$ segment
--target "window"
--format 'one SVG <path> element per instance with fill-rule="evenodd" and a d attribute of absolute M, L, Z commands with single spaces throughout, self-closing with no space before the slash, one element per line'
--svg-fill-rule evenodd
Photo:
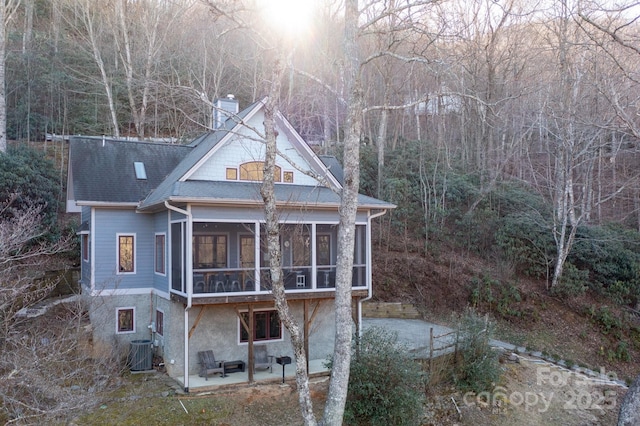
<path fill-rule="evenodd" d="M 211 268 L 223 268 L 227 267 L 227 239 L 226 235 L 194 235 L 193 240 L 193 248 L 194 266 L 196 269 Z"/>
<path fill-rule="evenodd" d="M 90 261 L 89 260 L 89 235 L 87 234 L 82 234 L 81 238 L 82 252 L 82 259 L 86 262 Z"/>
<path fill-rule="evenodd" d="M 331 265 L 330 248 L 330 244 L 331 240 L 330 238 L 330 234 L 318 234 L 316 238 L 316 243 L 317 247 L 316 252 L 316 259 L 317 265 Z"/>
<path fill-rule="evenodd" d="M 135 273 L 135 235 L 118 235 L 118 273 Z"/>
<path fill-rule="evenodd" d="M 254 341 L 278 340 L 282 340 L 282 328 L 280 320 L 276 310 L 267 310 L 263 311 L 256 311 L 253 313 L 254 317 Z M 239 320 L 240 328 L 240 342 L 248 342 L 249 336 L 247 331 Z M 249 313 L 246 312 L 241 313 L 243 319 L 248 326 L 249 323 Z"/>
<path fill-rule="evenodd" d="M 226 179 L 229 180 L 237 180 L 237 169 L 235 168 L 227 168 L 226 171 Z"/>
<path fill-rule="evenodd" d="M 264 162 L 260 161 L 256 161 L 254 162 L 250 162 L 240 165 L 240 180 L 253 181 L 263 181 L 264 166 Z M 275 166 L 274 175 L 274 182 L 281 182 L 281 169 L 279 166 Z"/>
<path fill-rule="evenodd" d="M 155 239 L 155 272 L 161 274 L 165 274 L 165 243 L 166 239 L 165 234 L 156 234 Z"/>
<path fill-rule="evenodd" d="M 156 333 L 161 336 L 163 336 L 164 315 L 163 311 L 159 310 L 156 310 Z"/>
<path fill-rule="evenodd" d="M 116 317 L 117 322 L 116 327 L 117 333 L 122 334 L 127 333 L 131 333 L 135 332 L 135 308 L 129 307 L 131 308 L 118 308 L 116 313 Z"/>
<path fill-rule="evenodd" d="M 293 179 L 294 175 L 292 171 L 287 171 L 283 172 L 283 181 L 286 183 L 293 183 Z"/>

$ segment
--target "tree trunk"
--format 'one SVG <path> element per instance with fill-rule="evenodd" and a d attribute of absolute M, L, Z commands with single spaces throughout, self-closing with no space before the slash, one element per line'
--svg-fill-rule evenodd
<path fill-rule="evenodd" d="M 6 122 L 6 116 L 5 77 L 5 59 L 6 37 L 6 8 L 5 1 L 0 1 L 0 26 L 1 24 L 0 33 L 0 152 L 7 152 Z"/>
<path fill-rule="evenodd" d="M 296 362 L 296 379 L 299 402 L 305 425 L 312 426 L 317 424 L 313 410 L 313 406 L 310 394 L 307 366 L 307 354 L 305 350 L 305 340 L 309 337 L 304 335 L 299 325 L 290 311 L 285 292 L 282 270 L 280 243 L 279 221 L 274 190 L 274 175 L 277 151 L 275 127 L 275 116 L 279 100 L 280 88 L 286 65 L 286 56 L 280 52 L 273 67 L 268 99 L 265 105 L 264 112 L 265 138 L 266 142 L 264 176 L 261 192 L 265 206 L 267 242 L 267 248 L 270 255 L 269 265 L 272 284 L 272 291 L 275 301 L 275 305 L 280 317 L 290 334 Z"/>
<path fill-rule="evenodd" d="M 387 127 L 389 111 L 385 108 L 381 112 L 380 122 L 378 127 L 377 144 L 378 169 L 377 184 L 377 197 L 381 199 L 382 195 L 384 165 L 385 147 L 386 141 Z M 385 96 L 385 106 L 388 105 L 387 96 Z"/>
<path fill-rule="evenodd" d="M 617 426 L 632 426 L 640 424 L 640 376 L 638 376 L 632 385 L 627 391 L 620 407 L 620 408 Z"/>
<path fill-rule="evenodd" d="M 99 43 L 99 38 L 96 32 L 94 17 L 94 11 L 90 10 L 91 5 L 85 5 L 82 11 L 84 22 L 87 32 L 88 39 L 89 39 L 94 60 L 100 72 L 102 84 L 104 88 L 110 112 L 113 129 L 113 137 L 120 138 L 119 127 L 114 99 L 111 87 L 111 82 L 108 75 L 101 55 Z"/>
<path fill-rule="evenodd" d="M 345 0 L 344 60 L 345 66 L 344 72 L 347 114 L 344 144 L 344 183 L 339 210 L 340 218 L 338 233 L 338 242 L 335 299 L 335 309 L 336 323 L 333 364 L 329 389 L 324 411 L 323 424 L 337 426 L 342 425 L 349 381 L 351 354 L 352 326 L 351 306 L 352 298 L 351 285 L 357 200 L 359 185 L 359 148 L 362 126 L 363 96 L 360 79 L 360 66 L 356 36 L 358 25 L 358 0 Z"/>
<path fill-rule="evenodd" d="M 22 49 L 22 54 L 25 55 L 30 52 L 32 39 L 33 29 L 34 0 L 24 0 L 24 27 Z"/>

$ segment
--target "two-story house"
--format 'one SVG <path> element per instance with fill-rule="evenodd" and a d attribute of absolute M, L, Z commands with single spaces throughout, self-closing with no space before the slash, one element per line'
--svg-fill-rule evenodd
<path fill-rule="evenodd" d="M 213 349 L 217 358 L 247 360 L 253 344 L 267 346 L 270 353 L 291 354 L 288 336 L 275 311 L 268 270 L 269 253 L 265 249 L 264 209 L 260 193 L 265 146 L 255 129 L 264 130 L 264 99 L 239 112 L 236 99 L 226 98 L 217 102 L 230 113 L 218 120 L 218 128 L 185 145 L 176 145 L 85 137 L 70 138 L 67 210 L 80 212 L 81 266 L 81 288 L 88 305 L 94 333 L 94 346 L 100 350 L 126 349 L 132 340 L 148 339 L 165 361 L 168 374 L 182 382 L 189 391 L 189 375 L 198 374 L 198 351 Z M 322 185 L 310 175 L 321 176 L 334 187 L 341 188 L 342 170 L 335 158 L 318 156 L 281 114 L 277 115 L 277 139 L 276 196 L 280 213 L 282 260 L 288 302 L 306 331 L 307 358 L 323 359 L 332 352 L 335 329 L 333 310 L 340 194 Z M 358 322 L 360 303 L 371 295 L 371 221 L 395 205 L 360 194 L 356 224 L 352 292 Z"/>

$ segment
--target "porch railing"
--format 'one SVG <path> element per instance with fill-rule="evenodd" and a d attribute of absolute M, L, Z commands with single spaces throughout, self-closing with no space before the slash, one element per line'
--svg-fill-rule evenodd
<path fill-rule="evenodd" d="M 193 292 L 195 297 L 214 294 L 248 292 L 265 292 L 271 290 L 271 279 L 268 268 L 260 268 L 260 287 L 257 288 L 254 268 L 224 268 L 220 269 L 193 269 Z M 288 267 L 282 269 L 285 289 L 289 291 L 304 290 L 314 290 L 314 284 L 312 278 L 313 268 L 308 266 Z M 335 288 L 336 272 L 336 267 L 332 265 L 316 266 L 316 273 L 315 290 L 323 291 Z M 353 276 L 352 283 L 353 287 L 366 287 L 366 265 L 355 265 L 353 269 Z"/>

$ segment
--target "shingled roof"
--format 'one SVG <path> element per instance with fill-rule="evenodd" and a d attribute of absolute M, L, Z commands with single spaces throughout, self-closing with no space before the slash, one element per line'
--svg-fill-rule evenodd
<path fill-rule="evenodd" d="M 256 182 L 183 180 L 184 176 L 219 143 L 241 126 L 243 121 L 264 106 L 264 99 L 249 106 L 235 116 L 227 120 L 221 128 L 203 134 L 187 145 L 178 145 L 89 137 L 72 137 L 70 143 L 69 199 L 75 200 L 79 205 L 108 204 L 131 204 L 142 210 L 151 211 L 164 208 L 164 201 L 181 202 L 261 204 L 260 183 Z M 287 185 L 276 185 L 275 195 L 278 203 L 311 205 L 319 207 L 337 207 L 340 203 L 340 194 L 324 186 Z M 322 168 L 326 168 L 342 186 L 344 176 L 342 168 L 336 158 L 331 156 L 316 156 L 306 147 L 308 156 Z M 358 203 L 360 207 L 379 209 L 394 208 L 392 204 L 359 194 Z M 137 178 L 133 162 L 143 163 L 146 171 L 146 179 Z M 286 129 L 289 123 L 283 123 Z"/>
<path fill-rule="evenodd" d="M 192 149 L 188 146 L 90 137 L 71 137 L 70 142 L 70 168 L 72 175 L 73 197 L 77 202 L 86 204 L 97 203 L 138 203 L 157 187 L 178 165 Z M 147 179 L 137 179 L 133 162 L 142 162 L 145 166 Z"/>

